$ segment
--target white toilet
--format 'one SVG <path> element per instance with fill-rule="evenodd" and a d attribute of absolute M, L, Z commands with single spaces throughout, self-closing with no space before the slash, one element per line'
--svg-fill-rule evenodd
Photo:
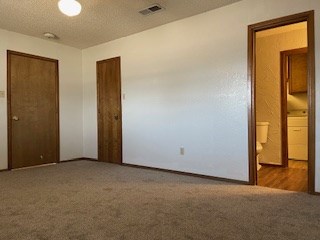
<path fill-rule="evenodd" d="M 263 149 L 262 143 L 263 144 L 267 142 L 268 132 L 269 122 L 256 122 L 256 154 L 257 166 L 257 170 L 258 172 L 261 167 L 261 166 L 259 162 L 259 155 Z"/>

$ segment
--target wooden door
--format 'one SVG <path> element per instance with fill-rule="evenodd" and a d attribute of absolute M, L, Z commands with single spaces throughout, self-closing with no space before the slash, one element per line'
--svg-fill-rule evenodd
<path fill-rule="evenodd" d="M 10 51 L 8 51 L 8 124 L 9 168 L 11 169 L 45 164 L 59 162 L 59 127 L 58 84 L 58 61 L 41 57 Z"/>
<path fill-rule="evenodd" d="M 98 103 L 98 157 L 99 161 L 121 164 L 122 162 L 122 127 L 121 104 L 121 85 L 120 62 L 120 57 L 110 59 L 97 62 L 97 81 Z"/>

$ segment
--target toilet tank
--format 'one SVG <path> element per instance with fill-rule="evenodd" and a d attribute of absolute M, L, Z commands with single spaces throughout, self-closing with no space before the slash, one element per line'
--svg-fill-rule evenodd
<path fill-rule="evenodd" d="M 260 142 L 261 143 L 265 143 L 267 142 L 268 132 L 269 122 L 256 122 L 256 141 Z"/>

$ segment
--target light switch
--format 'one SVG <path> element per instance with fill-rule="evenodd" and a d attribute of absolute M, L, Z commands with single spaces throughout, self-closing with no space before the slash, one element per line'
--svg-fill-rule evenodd
<path fill-rule="evenodd" d="M 5 91 L 0 91 L 0 98 L 5 98 Z"/>

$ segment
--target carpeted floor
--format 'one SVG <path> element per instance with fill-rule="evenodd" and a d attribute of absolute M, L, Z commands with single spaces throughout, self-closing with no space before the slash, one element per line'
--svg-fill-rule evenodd
<path fill-rule="evenodd" d="M 311 240 L 320 238 L 320 197 L 306 194 L 266 188 L 240 185 L 174 174 L 88 161 L 79 161 L 60 164 L 52 166 L 0 173 L 0 239 L 42 239 L 53 239 L 57 240 L 72 239 L 82 240 L 89 239 L 132 239 L 143 240 L 160 239 L 169 240 L 192 239 L 215 239 L 222 240 L 226 239 L 265 240 L 270 239 Z"/>

